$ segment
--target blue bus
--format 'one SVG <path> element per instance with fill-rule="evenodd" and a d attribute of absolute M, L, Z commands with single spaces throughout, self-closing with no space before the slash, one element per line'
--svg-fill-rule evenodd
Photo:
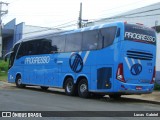
<path fill-rule="evenodd" d="M 115 22 L 113 23 L 105 24 L 94 26 L 68 31 L 47 34 L 23 39 L 17 42 L 10 53 L 9 65 L 8 78 L 8 83 L 15 83 L 18 88 L 26 87 L 24 86 L 29 85 L 41 86 L 42 89 L 46 90 L 50 87 L 62 88 L 65 89 L 65 93 L 70 96 L 74 95 L 78 95 L 81 97 L 86 98 L 91 95 L 108 95 L 112 98 L 118 98 L 122 95 L 131 94 L 144 94 L 153 92 L 155 77 L 155 71 L 156 49 L 156 33 L 153 29 L 146 27 L 142 25 L 134 24 L 129 24 L 125 22 Z"/>

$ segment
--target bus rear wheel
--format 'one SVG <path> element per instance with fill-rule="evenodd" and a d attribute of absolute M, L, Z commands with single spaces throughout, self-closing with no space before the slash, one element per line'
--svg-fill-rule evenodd
<path fill-rule="evenodd" d="M 22 80 L 20 75 L 19 74 L 16 78 L 16 81 L 15 82 L 17 87 L 20 88 L 24 88 L 25 86 L 26 85 L 22 84 Z"/>
<path fill-rule="evenodd" d="M 74 88 L 76 88 L 72 78 L 70 77 L 71 78 L 67 78 L 67 80 L 65 82 L 65 91 L 66 95 L 73 96 L 75 95 L 76 89 Z"/>
<path fill-rule="evenodd" d="M 50 87 L 41 86 L 42 91 L 43 90 L 46 90 Z"/>
<path fill-rule="evenodd" d="M 84 78 L 81 80 L 80 81 L 78 84 L 78 93 L 80 97 L 84 98 L 88 98 L 90 95 L 89 91 L 88 90 L 88 83 L 86 79 Z"/>

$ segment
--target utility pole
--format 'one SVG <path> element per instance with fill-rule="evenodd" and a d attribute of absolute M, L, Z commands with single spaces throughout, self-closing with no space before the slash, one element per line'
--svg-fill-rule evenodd
<path fill-rule="evenodd" d="M 82 1 L 80 4 L 80 9 L 78 21 L 78 28 L 82 28 Z"/>
<path fill-rule="evenodd" d="M 9 3 L 1 2 L 0 3 L 0 59 L 2 56 L 2 16 L 8 13 L 8 10 L 3 10 L 3 6 L 6 5 L 4 6 L 8 6 Z"/>

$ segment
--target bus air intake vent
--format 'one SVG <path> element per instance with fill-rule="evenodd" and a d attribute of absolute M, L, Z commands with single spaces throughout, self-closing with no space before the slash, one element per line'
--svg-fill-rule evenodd
<path fill-rule="evenodd" d="M 130 58 L 144 60 L 152 60 L 153 58 L 153 54 L 145 52 L 134 51 L 128 50 L 127 53 L 127 57 Z"/>

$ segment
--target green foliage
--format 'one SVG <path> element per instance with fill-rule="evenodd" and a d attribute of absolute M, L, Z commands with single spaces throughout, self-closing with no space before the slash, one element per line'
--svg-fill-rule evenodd
<path fill-rule="evenodd" d="M 160 85 L 156 83 L 155 82 L 154 89 L 155 90 L 160 90 Z"/>
<path fill-rule="evenodd" d="M 8 62 L 3 61 L 5 60 L 0 60 L 0 72 L 4 72 L 2 71 L 7 72 L 8 68 Z"/>
<path fill-rule="evenodd" d="M 0 72 L 0 81 L 7 81 L 7 72 Z"/>
<path fill-rule="evenodd" d="M 0 60 L 0 81 L 6 81 L 7 80 L 7 76 L 8 66 L 8 62 L 3 61 L 5 60 Z"/>

